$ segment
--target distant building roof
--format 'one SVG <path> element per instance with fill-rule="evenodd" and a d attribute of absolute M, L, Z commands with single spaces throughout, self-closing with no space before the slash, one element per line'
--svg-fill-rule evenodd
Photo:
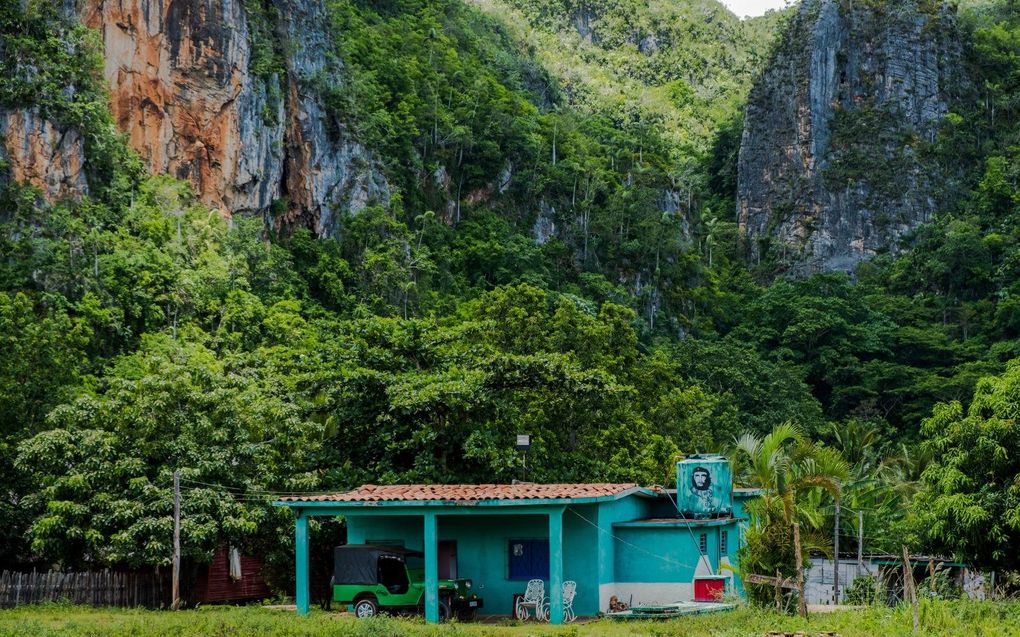
<path fill-rule="evenodd" d="M 306 502 L 362 503 L 369 502 L 476 502 L 502 500 L 566 500 L 619 497 L 634 492 L 645 492 L 646 490 L 633 483 L 600 483 L 554 484 L 516 483 L 515 484 L 445 485 L 364 485 L 351 491 L 327 494 L 281 497 L 279 501 L 284 504 Z"/>
<path fill-rule="evenodd" d="M 708 518 L 701 519 L 677 517 L 653 518 L 648 518 L 632 520 L 626 520 L 614 522 L 612 526 L 616 528 L 651 527 L 681 527 L 704 526 L 722 526 L 747 520 L 744 518 L 740 518 L 729 516 L 724 517 Z"/>
<path fill-rule="evenodd" d="M 756 487 L 735 487 L 733 490 L 733 494 L 737 497 L 751 497 L 760 495 L 764 493 L 764 489 Z"/>

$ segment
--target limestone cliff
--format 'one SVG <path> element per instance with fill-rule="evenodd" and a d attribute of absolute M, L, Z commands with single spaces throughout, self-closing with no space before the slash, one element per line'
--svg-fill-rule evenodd
<path fill-rule="evenodd" d="M 88 194 L 89 190 L 85 167 L 86 157 L 84 140 L 79 130 L 72 126 L 59 123 L 45 116 L 38 106 L 12 105 L 0 105 L 0 186 L 7 180 L 29 185 L 37 189 L 44 200 L 51 203 L 64 199 L 75 199 Z M 4 66 L 4 70 L 14 77 L 31 77 L 39 74 L 31 64 L 22 60 L 19 52 L 8 49 L 9 43 L 0 37 L 0 59 L 15 62 Z M 57 0 L 54 4 L 56 15 L 61 21 L 74 19 L 75 9 L 74 0 Z M 73 56 L 81 54 L 73 42 L 64 41 L 66 54 Z M 65 86 L 60 89 L 68 98 L 74 94 L 75 86 Z"/>
<path fill-rule="evenodd" d="M 838 0 L 805 0 L 787 26 L 775 55 L 752 90 L 748 102 L 738 163 L 737 215 L 740 228 L 751 240 L 752 258 L 761 259 L 769 249 L 773 258 L 792 261 L 794 271 L 847 270 L 878 252 L 893 247 L 897 239 L 930 218 L 947 196 L 948 170 L 929 152 L 954 94 L 966 81 L 960 75 L 960 39 L 953 10 L 932 0 L 889 0 L 885 2 Z"/>
<path fill-rule="evenodd" d="M 0 109 L 0 163 L 4 168 L 0 172 L 0 179 L 9 179 L 36 187 L 46 201 L 53 202 L 62 199 L 76 199 L 88 193 L 88 186 L 84 169 L 85 155 L 83 138 L 75 128 L 60 126 L 42 117 L 37 109 Z"/>
<path fill-rule="evenodd" d="M 229 213 L 245 212 L 268 213 L 276 200 L 288 201 L 287 210 L 274 221 L 283 226 L 307 225 L 323 236 L 335 231 L 335 213 L 347 209 L 358 211 L 373 199 L 387 200 L 388 187 L 371 153 L 357 142 L 323 107 L 312 79 L 342 84 L 342 65 L 332 52 L 323 0 L 277 0 L 263 5 L 260 0 L 246 0 L 261 16 L 270 15 L 265 33 L 254 34 L 248 11 L 240 0 L 84 0 L 80 19 L 101 34 L 113 113 L 119 126 L 151 170 L 190 180 L 200 199 Z M 281 61 L 271 72 L 256 73 L 252 67 L 255 35 L 271 39 Z"/>

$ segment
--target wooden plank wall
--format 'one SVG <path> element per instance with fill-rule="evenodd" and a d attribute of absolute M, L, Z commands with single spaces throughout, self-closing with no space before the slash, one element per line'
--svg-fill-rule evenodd
<path fill-rule="evenodd" d="M 262 576 L 263 563 L 261 559 L 244 555 L 240 556 L 241 578 L 238 582 L 229 577 L 229 555 L 227 549 L 220 549 L 214 556 L 204 571 L 200 570 L 193 594 L 194 601 L 201 603 L 234 602 L 242 602 L 267 598 L 272 594 Z"/>
<path fill-rule="evenodd" d="M 62 572 L 50 571 L 14 572 L 5 570 L 0 575 L 0 608 L 12 608 L 20 605 L 50 602 L 63 602 L 93 606 L 164 608 L 170 605 L 170 587 L 167 578 L 146 573 L 102 571 L 96 572 Z"/>

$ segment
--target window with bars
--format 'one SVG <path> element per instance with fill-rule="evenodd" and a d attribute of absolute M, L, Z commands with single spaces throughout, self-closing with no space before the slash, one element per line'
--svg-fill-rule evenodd
<path fill-rule="evenodd" d="M 720 532 L 720 552 L 722 555 L 726 555 L 728 551 L 728 533 L 725 529 Z"/>
<path fill-rule="evenodd" d="M 707 554 L 707 533 L 700 533 L 698 541 L 699 549 L 700 553 L 704 555 Z"/>

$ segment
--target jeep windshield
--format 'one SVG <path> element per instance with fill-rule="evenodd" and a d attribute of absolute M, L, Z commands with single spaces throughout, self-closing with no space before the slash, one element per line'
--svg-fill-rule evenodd
<path fill-rule="evenodd" d="M 406 555 L 405 560 L 406 566 L 408 570 L 424 570 L 424 561 L 423 557 L 418 556 L 414 555 Z"/>

